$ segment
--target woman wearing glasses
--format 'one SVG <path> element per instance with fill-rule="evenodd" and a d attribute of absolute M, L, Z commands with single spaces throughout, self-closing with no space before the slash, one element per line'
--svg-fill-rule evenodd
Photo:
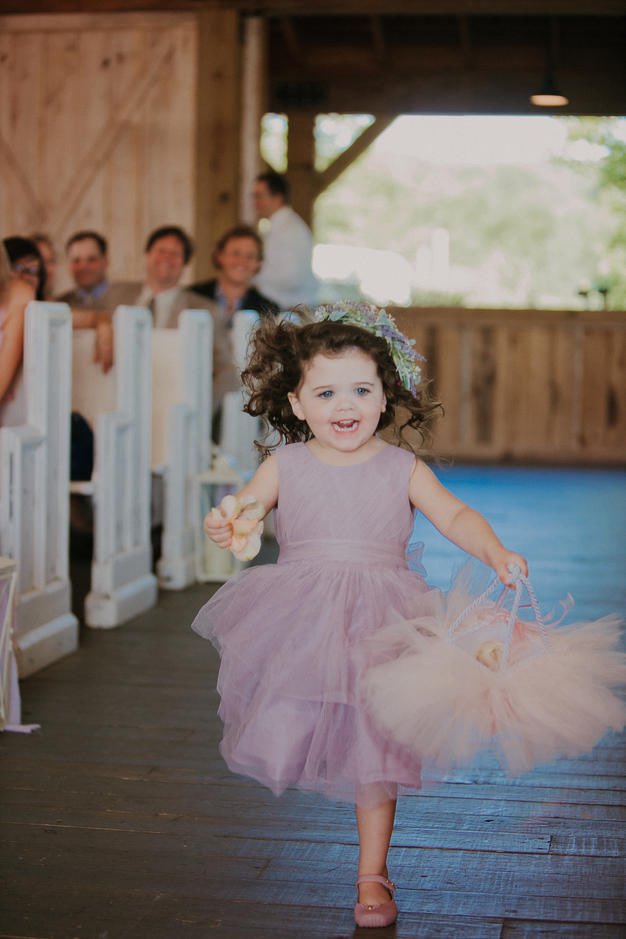
<path fill-rule="evenodd" d="M 45 299 L 46 270 L 43 258 L 36 243 L 30 239 L 18 236 L 13 236 L 4 239 L 3 243 L 7 253 L 12 271 L 15 276 L 32 287 L 35 292 L 34 299 L 41 300 Z"/>

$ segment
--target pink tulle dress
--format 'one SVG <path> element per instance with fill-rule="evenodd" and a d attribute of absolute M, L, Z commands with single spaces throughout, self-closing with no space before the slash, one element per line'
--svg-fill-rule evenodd
<path fill-rule="evenodd" d="M 276 511 L 276 533 L 280 548 L 279 563 L 248 568 L 225 584 L 198 613 L 192 629 L 213 642 L 222 658 L 217 687 L 221 697 L 219 714 L 225 725 L 221 752 L 231 770 L 259 780 L 278 794 L 290 785 L 365 804 L 395 796 L 398 787 L 420 787 L 420 756 L 398 745 L 375 728 L 362 703 L 362 679 L 370 665 L 371 638 L 388 622 L 436 612 L 441 602 L 441 592 L 429 588 L 419 573 L 408 568 L 405 549 L 413 528 L 413 510 L 408 498 L 409 479 L 415 460 L 411 453 L 390 445 L 359 465 L 333 466 L 321 463 L 304 442 L 285 446 L 278 451 L 279 499 Z"/>

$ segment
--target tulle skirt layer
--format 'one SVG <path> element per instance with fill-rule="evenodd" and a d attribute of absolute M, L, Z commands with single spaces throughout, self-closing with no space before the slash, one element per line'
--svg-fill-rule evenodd
<path fill-rule="evenodd" d="M 249 568 L 221 588 L 199 613 L 193 624 L 194 630 L 214 643 L 222 658 L 217 687 L 221 698 L 219 714 L 225 725 L 221 751 L 230 770 L 255 778 L 278 794 L 291 785 L 322 793 L 330 798 L 373 804 L 396 795 L 399 787 L 420 788 L 420 756 L 396 742 L 373 721 L 362 702 L 363 676 L 372 664 L 370 639 L 385 625 L 414 616 L 418 609 L 423 616 L 436 616 L 442 602 L 440 591 L 429 589 L 420 575 L 400 565 L 394 567 L 336 562 L 315 564 L 295 562 Z"/>
<path fill-rule="evenodd" d="M 535 624 L 516 619 L 507 657 L 502 654 L 507 645 L 506 614 L 489 603 L 476 612 L 450 641 L 449 630 L 461 610 L 473 600 L 466 573 L 460 574 L 435 617 L 419 615 L 408 621 L 391 625 L 370 639 L 370 659 L 376 663 L 365 674 L 363 694 L 370 712 L 383 732 L 427 763 L 443 770 L 469 765 L 483 749 L 494 752 L 509 775 L 518 775 L 539 764 L 565 756 L 571 757 L 590 751 L 609 730 L 621 731 L 626 722 L 626 705 L 617 688 L 626 682 L 626 654 L 620 652 L 621 620 L 615 616 L 548 629 L 545 637 Z"/>

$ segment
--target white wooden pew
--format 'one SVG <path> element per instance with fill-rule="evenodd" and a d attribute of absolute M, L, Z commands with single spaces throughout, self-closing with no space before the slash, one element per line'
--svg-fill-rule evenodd
<path fill-rule="evenodd" d="M 164 500 L 162 554 L 157 566 L 160 585 L 166 589 L 182 589 L 195 581 L 195 546 L 197 530 L 201 523 L 194 482 L 197 476 L 207 470 L 211 462 L 212 368 L 213 318 L 205 310 L 187 310 L 182 313 L 177 330 L 155 330 L 153 334 L 153 397 L 152 446 L 153 472 L 161 465 L 164 476 Z"/>
<path fill-rule="evenodd" d="M 152 320 L 149 312 L 141 308 L 120 306 L 113 315 L 116 365 L 109 373 L 103 374 L 100 368 L 92 363 L 93 332 L 78 331 L 74 339 L 74 382 L 73 405 L 95 428 L 95 467 L 91 485 L 80 484 L 72 488 L 94 493 L 94 546 L 91 589 L 85 602 L 85 621 L 89 626 L 105 628 L 117 626 L 153 606 L 157 596 L 157 582 L 151 571 L 152 557 L 150 522 L 151 344 Z"/>
<path fill-rule="evenodd" d="M 25 677 L 78 648 L 78 623 L 71 611 L 71 587 L 68 574 L 68 552 L 70 392 L 72 324 L 68 305 L 31 302 L 26 311 L 23 378 L 26 396 L 27 417 L 25 426 L 0 428 L 0 553 L 15 560 L 17 567 L 16 653 L 20 675 Z"/>
<path fill-rule="evenodd" d="M 196 478 L 194 485 L 196 506 L 200 523 L 207 510 L 219 503 L 224 494 L 239 490 L 258 468 L 258 455 L 253 441 L 259 437 L 261 430 L 260 421 L 243 412 L 245 396 L 243 390 L 225 394 L 222 410 L 222 424 L 219 448 L 214 457 L 210 469 Z M 207 539 L 200 524 L 196 530 L 196 576 L 199 581 L 222 582 L 240 570 L 243 565 L 228 552 L 221 549 Z M 236 367 L 240 373 L 247 363 L 249 341 L 251 333 L 258 325 L 259 317 L 255 311 L 239 311 L 234 315 L 231 336 L 231 346 Z"/>
<path fill-rule="evenodd" d="M 201 528 L 204 485 L 197 484 L 212 469 L 210 480 L 224 477 L 224 466 L 228 469 L 228 480 L 248 478 L 256 470 L 257 459 L 253 441 L 259 435 L 259 422 L 242 412 L 243 394 L 237 391 L 226 398 L 222 423 L 221 460 L 215 465 L 211 440 L 211 422 L 212 318 L 207 311 L 184 311 L 178 330 L 152 330 L 151 465 L 154 478 L 162 477 L 164 485 L 162 556 L 157 565 L 159 584 L 166 589 L 181 589 L 199 579 L 225 579 L 224 564 L 206 564 Z M 105 375 L 93 361 L 93 336 L 90 331 L 74 335 L 74 406 L 96 429 L 96 455 L 103 449 L 98 429 L 98 416 L 104 405 L 111 409 L 114 403 L 117 366 Z M 259 322 L 255 312 L 236 313 L 233 329 L 233 349 L 240 369 L 244 366 L 250 330 Z M 93 621 L 102 618 L 91 605 L 86 619 L 89 625 L 116 625 Z M 95 484 L 72 483 L 73 492 L 92 493 Z M 98 521 L 96 517 L 96 547 L 98 543 Z"/>
<path fill-rule="evenodd" d="M 194 533 L 199 523 L 197 506 L 191 494 L 193 477 L 209 468 L 211 459 L 212 367 L 213 319 L 206 310 L 188 310 L 181 315 L 178 329 L 151 330 L 152 395 L 150 405 L 150 462 L 152 473 L 152 501 L 158 503 L 154 516 L 159 523 L 163 522 L 162 555 L 157 567 L 160 584 L 167 589 L 180 589 L 195 581 Z M 118 365 L 104 375 L 99 365 L 93 363 L 93 332 L 77 331 L 74 338 L 74 407 L 96 429 L 99 413 L 115 407 Z M 89 495 L 94 493 L 94 482 L 71 484 L 72 492 Z M 96 452 L 103 448 L 96 431 Z"/>

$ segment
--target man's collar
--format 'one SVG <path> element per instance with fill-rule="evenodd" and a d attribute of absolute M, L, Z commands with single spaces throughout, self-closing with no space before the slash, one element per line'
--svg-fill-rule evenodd
<path fill-rule="evenodd" d="M 139 305 L 143 305 L 153 299 L 158 298 L 159 302 L 167 302 L 175 297 L 178 292 L 181 288 L 177 285 L 157 293 L 154 293 L 147 284 L 144 284 L 137 301 Z"/>
<path fill-rule="evenodd" d="M 109 283 L 107 279 L 105 279 L 90 289 L 79 287 L 76 288 L 76 294 L 79 301 L 86 302 L 98 300 L 105 294 L 109 287 Z"/>

